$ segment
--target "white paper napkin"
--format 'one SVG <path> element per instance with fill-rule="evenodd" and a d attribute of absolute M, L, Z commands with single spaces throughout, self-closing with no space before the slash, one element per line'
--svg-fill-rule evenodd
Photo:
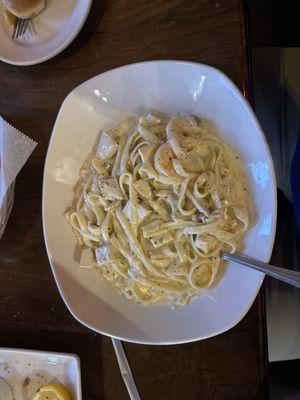
<path fill-rule="evenodd" d="M 1 237 L 5 228 L 12 206 L 14 182 L 16 177 L 33 151 L 37 144 L 36 142 L 29 138 L 9 124 L 0 115 L 0 237 Z"/>

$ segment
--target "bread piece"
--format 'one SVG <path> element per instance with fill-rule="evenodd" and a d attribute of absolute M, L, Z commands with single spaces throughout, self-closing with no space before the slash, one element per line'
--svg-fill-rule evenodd
<path fill-rule="evenodd" d="M 23 19 L 30 18 L 36 15 L 42 11 L 45 7 L 45 0 L 2 0 L 3 3 L 6 9 L 11 13 L 17 17 Z"/>

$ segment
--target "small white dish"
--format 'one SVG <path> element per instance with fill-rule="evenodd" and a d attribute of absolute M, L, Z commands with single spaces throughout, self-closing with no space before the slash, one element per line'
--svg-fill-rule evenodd
<path fill-rule="evenodd" d="M 252 219 L 253 225 L 246 236 L 244 253 L 265 262 L 269 260 L 273 245 L 276 223 L 276 186 L 272 160 L 264 135 L 251 108 L 235 85 L 221 72 L 207 65 L 176 61 L 155 61 L 130 65 L 112 70 L 91 79 L 73 90 L 64 101 L 54 127 L 45 164 L 43 191 L 43 226 L 48 255 L 57 285 L 64 300 L 73 316 L 86 326 L 101 333 L 131 342 L 153 344 L 177 344 L 207 338 L 228 330 L 240 321 L 249 309 L 259 291 L 264 275 L 258 272 L 229 263 L 223 277 L 215 289 L 208 292 L 213 296 L 203 296 L 192 302 L 188 306 L 172 309 L 168 306 L 141 306 L 119 295 L 101 276 L 96 270 L 84 270 L 79 267 L 80 253 L 74 235 L 64 218 L 64 212 L 74 201 L 73 187 L 78 180 L 79 170 L 96 141 L 99 131 L 115 124 L 133 114 L 140 115 L 151 109 L 169 113 L 193 114 L 207 117 L 215 123 L 223 140 L 237 150 L 242 158 L 248 178 L 253 202 Z"/>
<path fill-rule="evenodd" d="M 71 354 L 25 350 L 20 349 L 0 348 L 0 377 L 6 381 L 12 390 L 14 400 L 25 400 L 32 399 L 37 390 L 43 385 L 50 383 L 61 383 L 67 387 L 75 400 L 82 400 L 81 384 L 80 363 L 78 356 Z"/>
<path fill-rule="evenodd" d="M 47 0 L 47 4 L 46 9 L 33 19 L 28 28 L 26 34 L 14 40 L 11 39 L 12 30 L 4 21 L 2 0 L 0 3 L 0 60 L 10 64 L 26 66 L 41 63 L 53 57 L 62 51 L 73 41 L 80 31 L 89 13 L 92 4 L 92 0 L 66 0 L 62 1 L 52 0 Z"/>

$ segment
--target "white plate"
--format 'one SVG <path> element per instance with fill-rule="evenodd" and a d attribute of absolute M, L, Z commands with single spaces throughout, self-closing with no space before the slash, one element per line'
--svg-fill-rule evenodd
<path fill-rule="evenodd" d="M 130 65 L 115 69 L 95 77 L 79 86 L 68 95 L 63 104 L 56 121 L 48 151 L 44 174 L 43 199 L 43 225 L 48 255 L 59 290 L 71 313 L 83 324 L 101 333 L 133 342 L 155 344 L 173 344 L 193 341 L 213 336 L 229 329 L 241 320 L 252 304 L 262 283 L 263 274 L 230 264 L 218 286 L 213 292 L 213 297 L 203 297 L 182 308 L 172 309 L 167 306 L 144 307 L 121 297 L 106 283 L 98 272 L 79 268 L 79 253 L 74 236 L 62 213 L 73 203 L 73 187 L 78 179 L 79 169 L 95 142 L 100 129 L 112 125 L 133 113 L 139 115 L 151 108 L 169 113 L 189 113 L 208 117 L 219 127 L 221 137 L 241 154 L 251 185 L 250 190 L 253 197 L 253 227 L 249 230 L 246 240 L 245 253 L 262 261 L 268 261 L 272 251 L 276 222 L 276 187 L 272 159 L 262 131 L 250 107 L 234 84 L 221 72 L 207 65 L 175 61 L 156 61 Z"/>
<path fill-rule="evenodd" d="M 15 40 L 11 39 L 11 30 L 4 21 L 2 0 L 0 3 L 0 60 L 15 65 L 31 65 L 43 62 L 53 57 L 65 49 L 75 38 L 81 29 L 90 11 L 92 0 L 47 0 L 47 6 L 45 10 L 33 19 L 25 35 Z"/>
<path fill-rule="evenodd" d="M 74 400 L 82 400 L 81 386 L 80 363 L 78 356 L 71 354 L 58 353 L 37 351 L 5 348 L 0 348 L 0 377 L 4 378 L 13 390 L 14 400 L 25 400 L 32 399 L 37 390 L 43 385 L 50 383 L 60 383 L 66 386 L 73 395 Z"/>

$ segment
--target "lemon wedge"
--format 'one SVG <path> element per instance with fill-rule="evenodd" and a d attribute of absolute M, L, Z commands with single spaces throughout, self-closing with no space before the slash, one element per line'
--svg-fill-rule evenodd
<path fill-rule="evenodd" d="M 72 398 L 68 390 L 63 385 L 59 384 L 49 384 L 41 387 L 33 399 L 34 400 L 72 400 Z"/>

